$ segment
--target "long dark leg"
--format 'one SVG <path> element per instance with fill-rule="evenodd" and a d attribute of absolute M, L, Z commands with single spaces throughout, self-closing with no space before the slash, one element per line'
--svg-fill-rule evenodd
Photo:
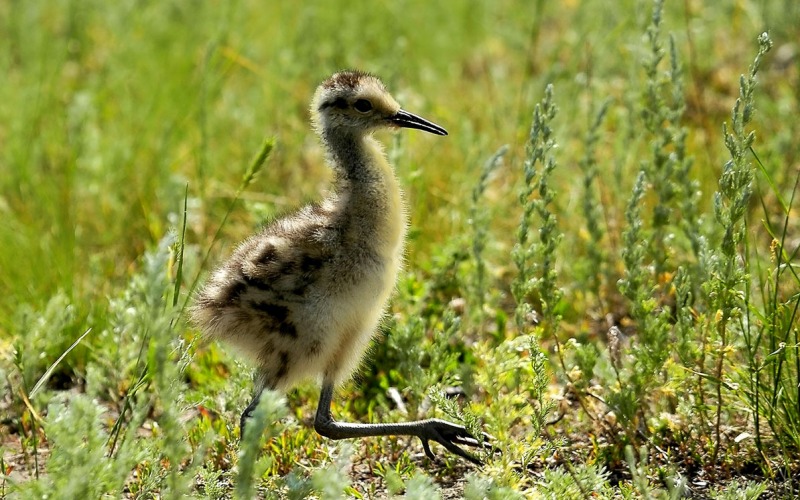
<path fill-rule="evenodd" d="M 240 439 L 244 439 L 246 421 L 251 417 L 257 406 L 264 390 L 271 385 L 267 382 L 267 374 L 259 370 L 253 375 L 254 387 L 254 395 L 252 400 L 243 412 L 240 418 Z"/>
<path fill-rule="evenodd" d="M 258 391 L 250 403 L 243 412 L 240 418 L 240 439 L 243 439 L 245 435 L 245 425 L 247 420 L 251 417 L 257 406 L 260 400 L 261 395 L 262 391 Z"/>
<path fill-rule="evenodd" d="M 439 419 L 431 419 L 401 423 L 370 424 L 348 423 L 336 422 L 331 416 L 331 403 L 334 387 L 331 382 L 324 382 L 321 393 L 315 419 L 315 430 L 321 435 L 335 440 L 371 436 L 404 435 L 420 437 L 426 455 L 434 461 L 435 457 L 429 448 L 429 441 L 438 442 L 451 452 L 478 465 L 483 464 L 477 457 L 461 449 L 458 445 L 492 448 L 489 443 L 490 435 L 484 434 L 481 441 L 477 441 L 464 427 Z"/>

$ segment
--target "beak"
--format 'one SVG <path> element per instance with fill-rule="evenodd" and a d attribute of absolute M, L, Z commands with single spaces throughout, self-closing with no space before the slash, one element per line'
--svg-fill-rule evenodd
<path fill-rule="evenodd" d="M 431 133 L 444 136 L 448 135 L 447 131 L 443 128 L 431 122 L 411 113 L 405 111 L 401 109 L 394 115 L 388 118 L 390 122 L 399 127 L 418 129 Z"/>

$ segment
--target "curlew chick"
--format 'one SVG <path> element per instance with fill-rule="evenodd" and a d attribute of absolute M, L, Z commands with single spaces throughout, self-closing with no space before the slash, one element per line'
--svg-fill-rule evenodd
<path fill-rule="evenodd" d="M 480 461 L 456 445 L 485 446 L 460 426 L 439 419 L 387 424 L 361 424 L 336 422 L 331 415 L 331 401 L 335 386 L 348 378 L 359 362 L 385 310 L 402 261 L 407 220 L 397 180 L 372 132 L 379 128 L 413 128 L 439 135 L 448 135 L 442 127 L 401 109 L 378 78 L 355 70 L 336 73 L 318 87 L 311 103 L 311 118 L 335 175 L 334 188 L 325 199 L 278 219 L 242 243 L 228 260 L 214 271 L 198 295 L 191 314 L 194 324 L 210 337 L 222 339 L 252 359 L 256 365 L 254 399 L 244 411 L 240 421 L 242 432 L 264 389 L 286 390 L 306 377 L 321 380 L 322 388 L 314 425 L 319 434 L 334 439 L 389 435 L 419 436 L 427 455 L 433 458 L 428 442 L 437 441 L 450 451 L 475 463 Z"/>

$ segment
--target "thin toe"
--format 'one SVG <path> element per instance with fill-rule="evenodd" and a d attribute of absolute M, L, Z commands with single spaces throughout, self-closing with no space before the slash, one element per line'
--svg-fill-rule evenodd
<path fill-rule="evenodd" d="M 451 442 L 444 441 L 440 443 L 450 452 L 467 460 L 478 466 L 484 465 L 482 461 L 473 455 L 465 451 Z"/>
<path fill-rule="evenodd" d="M 426 455 L 430 460 L 435 461 L 436 461 L 436 457 L 435 456 L 432 452 L 431 450 L 427 439 L 421 439 L 424 451 Z"/>

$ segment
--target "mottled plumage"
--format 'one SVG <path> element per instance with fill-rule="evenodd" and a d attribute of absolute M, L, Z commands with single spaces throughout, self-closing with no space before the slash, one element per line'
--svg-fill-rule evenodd
<path fill-rule="evenodd" d="M 320 378 L 323 388 L 315 426 L 320 433 L 336 439 L 371 435 L 406 434 L 420 436 L 429 455 L 428 440 L 433 439 L 470 460 L 477 461 L 452 443 L 478 444 L 463 428 L 437 419 L 405 424 L 340 424 L 330 417 L 330 401 L 334 386 L 349 377 L 363 354 L 385 310 L 401 264 L 406 227 L 406 216 L 397 180 L 379 145 L 370 132 L 379 127 L 408 127 L 446 136 L 443 128 L 402 110 L 378 78 L 362 72 L 346 71 L 335 74 L 318 87 L 311 104 L 312 122 L 322 141 L 335 174 L 334 187 L 323 200 L 278 219 L 242 243 L 225 263 L 213 272 L 197 296 L 191 315 L 193 323 L 211 338 L 222 339 L 253 360 L 257 367 L 255 397 L 242 416 L 243 427 L 264 388 L 286 390 L 304 378 Z"/>

